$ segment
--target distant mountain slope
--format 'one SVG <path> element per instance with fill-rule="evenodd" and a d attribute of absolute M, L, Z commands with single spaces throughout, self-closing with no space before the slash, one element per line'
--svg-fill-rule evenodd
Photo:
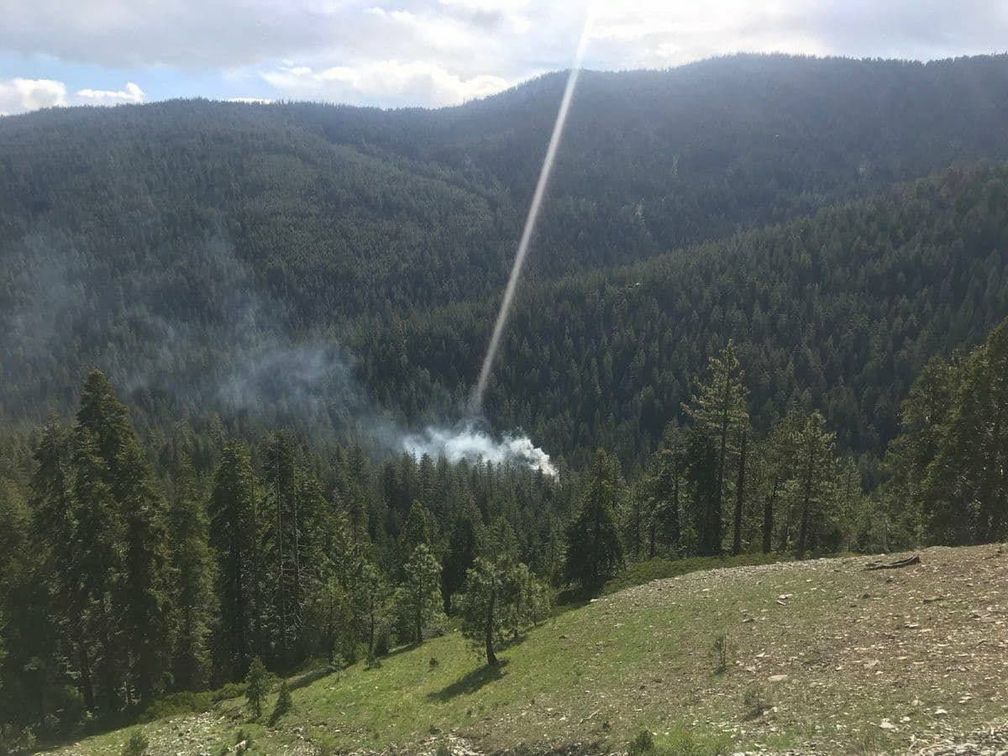
<path fill-rule="evenodd" d="M 385 111 L 300 104 L 263 106 L 193 101 L 111 109 L 58 110 L 0 119 L 0 408 L 7 417 L 41 416 L 49 406 L 64 410 L 85 369 L 102 365 L 150 415 L 206 412 L 228 397 L 244 407 L 278 401 L 298 405 L 301 388 L 348 417 L 366 400 L 344 381 L 349 367 L 366 379 L 363 390 L 413 419 L 450 405 L 473 378 L 564 82 L 558 73 L 481 102 L 439 111 Z M 811 213 L 830 203 L 884 190 L 893 182 L 941 171 L 953 162 L 1008 158 L 1008 57 L 984 57 L 929 64 L 741 56 L 661 72 L 595 73 L 584 77 L 532 260 L 530 281 L 566 280 L 544 291 L 542 309 L 558 319 L 543 331 L 520 316 L 514 336 L 523 357 L 506 357 L 490 409 L 502 420 L 551 429 L 551 439 L 567 451 L 606 441 L 624 444 L 644 413 L 648 436 L 675 411 L 686 377 L 721 336 L 743 325 L 709 328 L 712 291 L 724 302 L 747 296 L 735 274 L 757 281 L 763 273 L 740 257 L 734 269 L 697 272 L 681 299 L 692 307 L 687 319 L 676 306 L 616 352 L 591 303 L 635 273 L 614 269 L 738 231 Z M 887 393 L 883 410 L 867 412 L 863 393 L 847 436 L 866 449 L 885 439 L 899 388 L 870 387 Z M 623 375 L 603 376 L 641 355 L 638 339 L 679 345 Z M 885 295 L 925 309 L 933 301 L 894 272 Z M 759 302 L 770 323 L 780 322 L 803 290 L 783 286 L 779 299 Z M 565 382 L 571 361 L 598 360 L 598 387 Z M 844 282 L 830 267 L 810 271 L 800 284 L 833 290 Z M 848 361 L 829 374 L 848 383 L 861 367 Z M 971 271 L 970 281 L 988 280 L 998 255 Z M 848 247 L 832 251 L 827 266 L 847 265 Z M 359 351 L 356 362 L 332 344 L 346 341 Z M 775 372 L 759 380 L 801 386 Z M 874 360 L 887 343 L 877 339 L 869 350 Z M 430 343 L 431 328 L 450 332 Z M 571 354 L 560 369 L 549 360 Z M 935 240 L 947 256 L 951 240 Z M 786 369 L 776 357 L 765 369 Z M 265 371 L 270 392 L 258 392 Z M 656 400 L 641 395 L 649 382 Z"/>
<path fill-rule="evenodd" d="M 896 190 L 883 197 L 828 209 L 813 217 L 658 257 L 634 266 L 578 274 L 552 282 L 530 282 L 519 299 L 488 398 L 490 414 L 506 427 L 522 426 L 553 452 L 589 452 L 595 444 L 620 451 L 626 459 L 640 458 L 691 396 L 693 380 L 728 339 L 734 339 L 747 374 L 754 420 L 764 427 L 794 404 L 823 409 L 845 448 L 877 454 L 896 433 L 900 402 L 927 358 L 979 341 L 1008 314 L 1008 168 L 955 171 Z M 350 342 L 359 359 L 363 382 L 384 403 L 401 402 L 418 412 L 439 396 L 444 408 L 462 402 L 478 363 L 473 354 L 486 342 L 495 300 L 411 316 L 383 327 L 374 322 L 360 327 Z"/>

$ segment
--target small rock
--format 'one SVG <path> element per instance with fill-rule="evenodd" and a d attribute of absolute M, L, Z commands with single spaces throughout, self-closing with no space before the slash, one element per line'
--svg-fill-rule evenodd
<path fill-rule="evenodd" d="M 942 708 L 936 708 L 934 712 L 935 717 L 936 716 L 944 716 L 948 714 L 948 711 Z"/>
<path fill-rule="evenodd" d="M 777 674 L 768 677 L 768 682 L 775 683 L 782 682 L 788 679 L 788 674 Z"/>

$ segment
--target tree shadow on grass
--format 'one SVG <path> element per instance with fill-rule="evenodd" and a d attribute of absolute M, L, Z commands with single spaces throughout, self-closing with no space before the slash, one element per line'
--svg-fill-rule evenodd
<path fill-rule="evenodd" d="M 428 700 L 436 702 L 447 702 L 460 695 L 474 693 L 486 685 L 503 678 L 506 673 L 505 667 L 508 663 L 506 659 L 501 659 L 495 667 L 484 665 L 467 674 L 455 682 L 438 691 L 428 694 Z"/>

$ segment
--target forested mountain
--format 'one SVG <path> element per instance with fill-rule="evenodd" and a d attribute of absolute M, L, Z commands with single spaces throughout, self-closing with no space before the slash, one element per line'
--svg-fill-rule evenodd
<path fill-rule="evenodd" d="M 880 198 L 832 208 L 805 219 L 658 257 L 634 266 L 578 274 L 548 283 L 529 283 L 520 299 L 490 393 L 491 412 L 507 427 L 523 426 L 550 449 L 568 452 L 600 444 L 633 461 L 647 452 L 690 395 L 692 382 L 712 353 L 734 338 L 751 386 L 754 421 L 764 429 L 794 406 L 821 409 L 839 433 L 842 447 L 878 455 L 896 432 L 901 402 L 929 356 L 980 341 L 1008 312 L 1008 168 L 956 171 L 902 188 Z M 455 387 L 443 406 L 462 400 L 469 381 L 469 353 L 485 340 L 495 301 L 418 314 L 383 328 L 375 322 L 361 328 L 350 342 L 361 360 L 365 383 L 386 403 L 408 397 L 418 412 L 441 387 Z"/>
<path fill-rule="evenodd" d="M 324 425 L 353 423 L 376 398 L 385 410 L 416 421 L 451 408 L 473 379 L 564 82 L 558 73 L 481 102 L 444 110 L 383 111 L 304 104 L 248 105 L 191 101 L 126 108 L 55 110 L 0 120 L 0 348 L 3 352 L 1 405 L 7 418 L 42 417 L 50 406 L 64 413 L 88 368 L 102 366 L 150 419 L 223 410 L 300 419 L 306 406 Z M 741 279 L 750 287 L 744 311 L 797 330 L 801 298 L 818 282 L 831 298 L 840 285 L 856 297 L 857 244 L 884 259 L 887 247 L 915 248 L 912 192 L 877 209 L 848 210 L 870 227 L 859 237 L 824 227 L 846 222 L 835 214 L 683 255 L 675 250 L 791 218 L 965 161 L 1008 158 L 1007 57 L 984 57 L 929 64 L 741 55 L 662 72 L 591 73 L 582 80 L 531 264 L 533 287 L 518 320 L 491 401 L 491 419 L 543 430 L 556 450 L 570 453 L 609 441 L 624 457 L 648 447 L 681 400 L 681 388 L 721 337 L 736 330 L 724 305 Z M 771 415 L 796 394 L 826 388 L 845 442 L 873 451 L 891 434 L 900 391 L 925 356 L 957 338 L 934 311 L 953 294 L 911 289 L 898 265 L 882 264 L 874 279 L 890 310 L 867 315 L 875 342 L 846 348 L 846 358 L 796 355 L 793 380 L 775 384 L 791 355 L 763 353 L 759 395 Z M 894 325 L 922 352 L 899 364 L 900 384 L 864 394 L 859 384 L 874 359 Z M 789 233 L 827 247 L 822 269 L 773 271 L 766 266 L 806 264 L 779 247 Z M 665 355 L 643 374 L 607 375 L 642 340 Z M 977 257 L 996 251 L 982 237 L 965 252 L 976 263 L 957 284 L 956 295 L 993 280 Z M 975 337 L 1003 311 L 996 297 L 972 293 L 972 305 L 987 313 L 965 337 Z M 971 220 L 954 206 L 939 209 L 948 234 Z M 605 320 L 617 304 L 637 313 L 611 330 Z M 739 260 L 726 284 L 715 260 L 724 253 Z M 822 351 L 822 333 L 811 325 L 803 341 Z M 665 255 L 641 269 L 615 268 Z M 643 417 L 645 441 L 629 438 Z M 959 255 L 939 236 L 940 254 Z M 649 300 L 665 315 L 649 319 Z"/>
<path fill-rule="evenodd" d="M 376 673 L 386 652 L 457 626 L 493 668 L 497 651 L 544 617 L 554 596 L 591 596 L 632 562 L 725 554 L 758 561 L 925 543 L 969 543 L 1004 538 L 1008 327 L 1008 56 L 921 64 L 742 56 L 667 71 L 587 75 L 578 98 L 539 236 L 487 396 L 485 418 L 496 431 L 523 428 L 559 460 L 561 473 L 403 453 L 403 429 L 460 418 L 485 348 L 564 78 L 557 74 L 460 109 L 388 112 L 304 104 L 246 105 L 186 101 L 115 109 L 54 110 L 0 120 L 0 749 L 23 750 L 100 726 L 196 708 L 244 691 L 257 721 L 269 671 L 285 675 L 323 658 L 329 671 L 363 659 Z"/>

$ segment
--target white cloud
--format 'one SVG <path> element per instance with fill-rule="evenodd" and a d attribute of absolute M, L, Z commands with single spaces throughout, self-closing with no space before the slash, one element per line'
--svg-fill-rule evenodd
<path fill-rule="evenodd" d="M 84 89 L 80 90 L 76 93 L 78 98 L 91 104 L 135 104 L 142 103 L 145 98 L 145 93 L 135 82 L 127 82 L 123 90 L 106 90 Z"/>
<path fill-rule="evenodd" d="M 59 106 L 67 104 L 66 87 L 62 82 L 45 79 L 36 79 L 15 78 L 7 80 L 0 80 L 0 115 L 7 115 L 25 112 L 42 108 Z"/>
<path fill-rule="evenodd" d="M 201 91 L 180 91 L 176 94 L 219 94 L 206 89 L 208 76 L 225 83 L 223 94 L 236 93 L 225 85 L 237 79 L 273 86 L 276 97 L 317 97 L 372 104 L 449 104 L 492 92 L 503 84 L 569 65 L 589 0 L 212 0 L 140 0 L 131 4 L 116 0 L 4 0 L 3 22 L 0 26 L 0 53 L 34 59 L 47 56 L 63 61 L 123 69 L 150 66 L 197 77 Z M 783 52 L 921 58 L 1003 51 L 1008 45 L 1008 3 L 1004 0 L 710 0 L 695 3 L 676 0 L 594 0 L 599 14 L 586 66 L 609 69 L 673 66 L 709 56 L 742 51 Z M 249 94 L 272 96 L 273 92 L 249 90 Z"/>
<path fill-rule="evenodd" d="M 109 105 L 142 103 L 145 99 L 145 93 L 138 84 L 128 81 L 122 90 L 103 90 L 84 88 L 69 96 L 67 85 L 61 81 L 46 79 L 35 79 L 15 78 L 8 80 L 0 80 L 0 116 L 17 114 L 50 107 L 81 105 Z"/>
<path fill-rule="evenodd" d="M 507 88 L 511 83 L 504 78 L 486 75 L 478 75 L 466 78 L 450 72 L 436 64 L 419 61 L 409 62 L 389 60 L 372 62 L 357 66 L 334 66 L 316 71 L 308 66 L 289 66 L 262 73 L 263 79 L 288 97 L 371 103 L 387 105 L 402 105 L 420 102 L 435 106 L 452 105 L 497 93 Z"/>

